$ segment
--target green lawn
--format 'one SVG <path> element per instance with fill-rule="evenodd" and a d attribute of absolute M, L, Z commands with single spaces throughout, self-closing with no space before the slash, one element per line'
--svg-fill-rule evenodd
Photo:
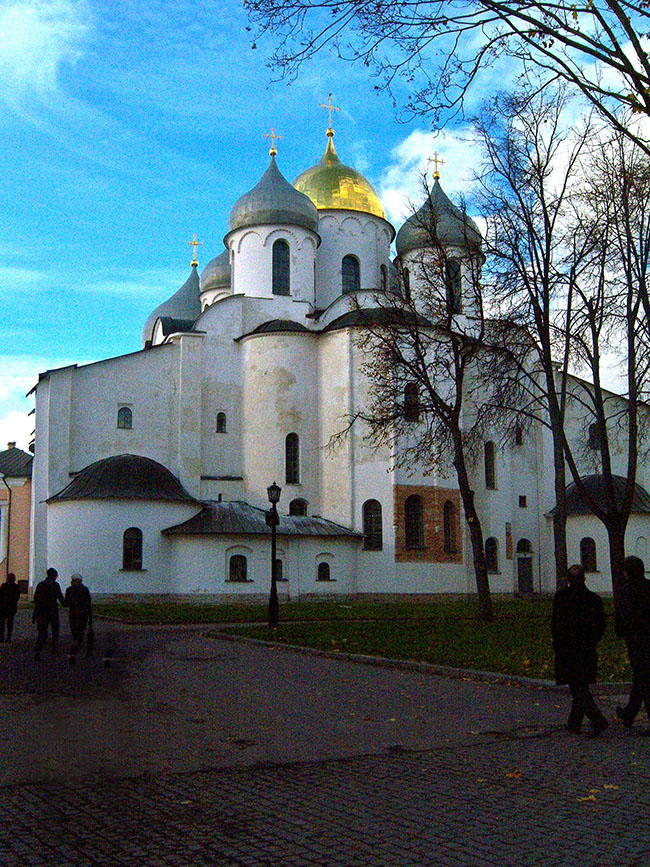
<path fill-rule="evenodd" d="M 553 658 L 549 632 L 551 605 L 550 599 L 521 600 L 497 597 L 494 601 L 495 621 L 489 624 L 478 622 L 476 600 L 440 600 L 433 602 L 297 602 L 281 604 L 279 628 L 272 634 L 265 625 L 267 606 L 247 603 L 226 605 L 197 603 L 129 602 L 95 603 L 95 613 L 132 623 L 177 624 L 181 623 L 242 624 L 225 627 L 228 632 L 284 643 L 334 651 L 368 654 L 392 658 L 424 661 L 457 667 L 553 679 Z M 608 622 L 607 632 L 600 646 L 600 681 L 630 680 L 630 674 L 624 644 L 614 635 L 611 600 L 605 600 Z"/>

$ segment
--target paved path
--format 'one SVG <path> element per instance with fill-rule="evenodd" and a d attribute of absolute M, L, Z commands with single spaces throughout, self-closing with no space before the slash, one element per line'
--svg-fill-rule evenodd
<path fill-rule="evenodd" d="M 0 867 L 74 867 L 124 865 L 187 867 L 323 865 L 469 866 L 624 867 L 650 864 L 648 738 L 627 734 L 616 724 L 597 741 L 567 736 L 562 727 L 568 703 L 566 695 L 542 689 L 447 679 L 417 672 L 388 669 L 221 640 L 209 629 L 129 629 L 103 624 L 98 627 L 95 655 L 69 666 L 62 641 L 62 655 L 33 662 L 33 636 L 23 614 L 15 644 L 0 646 L 0 805 L 13 821 L 0 824 Z M 610 717 L 616 698 L 602 700 Z"/>

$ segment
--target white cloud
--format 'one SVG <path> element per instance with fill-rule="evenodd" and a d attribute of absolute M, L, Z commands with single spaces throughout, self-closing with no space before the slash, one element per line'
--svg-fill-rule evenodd
<path fill-rule="evenodd" d="M 16 108 L 27 95 L 34 94 L 40 97 L 48 97 L 57 90 L 60 68 L 65 64 L 74 64 L 81 56 L 84 45 L 91 31 L 91 16 L 86 0 L 10 0 L 0 8 L 0 93 L 5 101 Z"/>
<path fill-rule="evenodd" d="M 6 291 L 13 292 L 19 289 L 27 289 L 31 290 L 41 288 L 47 288 L 48 275 L 44 272 L 37 269 L 20 266 L 5 266 L 0 268 L 0 292 Z"/>

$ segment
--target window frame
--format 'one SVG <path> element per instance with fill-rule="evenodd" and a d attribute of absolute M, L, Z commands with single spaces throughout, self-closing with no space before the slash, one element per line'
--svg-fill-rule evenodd
<path fill-rule="evenodd" d="M 598 562 L 596 541 L 593 537 L 587 536 L 580 539 L 580 561 L 585 573 L 594 573 L 598 572 Z"/>
<path fill-rule="evenodd" d="M 457 314 L 462 312 L 462 269 L 461 260 L 457 258 L 450 258 L 445 261 L 445 293 L 447 309 L 450 314 Z"/>
<path fill-rule="evenodd" d="M 278 238 L 273 242 L 272 251 L 272 294 L 279 296 L 290 296 L 291 292 L 291 255 L 289 243 L 283 238 Z"/>
<path fill-rule="evenodd" d="M 497 490 L 496 461 L 496 450 L 495 443 L 491 440 L 485 442 L 484 447 L 484 459 L 485 481 L 485 486 L 487 490 Z"/>
<path fill-rule="evenodd" d="M 454 502 L 448 499 L 443 503 L 443 552 L 450 554 L 454 554 L 458 553 L 456 534 L 456 506 Z"/>
<path fill-rule="evenodd" d="M 499 543 L 497 537 L 489 537 L 485 539 L 484 552 L 486 571 L 489 574 L 500 574 L 499 561 Z"/>
<path fill-rule="evenodd" d="M 403 398 L 404 400 L 404 417 L 405 421 L 415 423 L 419 422 L 420 418 L 420 410 L 419 389 L 417 383 L 410 382 L 405 385 Z"/>
<path fill-rule="evenodd" d="M 374 551 L 379 551 L 383 550 L 383 513 L 381 503 L 375 499 L 369 499 L 364 502 L 362 507 L 363 543 L 363 550 Z"/>
<path fill-rule="evenodd" d="M 405 548 L 409 550 L 421 550 L 425 548 L 424 520 L 424 510 L 422 498 L 419 494 L 412 494 L 405 499 L 404 504 L 404 536 Z"/>
<path fill-rule="evenodd" d="M 225 411 L 218 411 L 216 415 L 216 425 L 215 429 L 216 433 L 227 433 L 227 417 Z"/>
<path fill-rule="evenodd" d="M 133 412 L 131 406 L 123 405 L 118 407 L 116 423 L 118 430 L 133 430 Z M 128 423 L 123 423 L 123 419 L 128 418 Z"/>
<path fill-rule="evenodd" d="M 138 527 L 129 527 L 122 533 L 122 571 L 143 571 L 143 535 L 142 530 Z"/>
<path fill-rule="evenodd" d="M 246 555 L 241 553 L 236 552 L 229 555 L 228 564 L 228 583 L 250 583 L 250 579 L 248 579 L 248 559 Z M 243 561 L 243 570 L 241 568 L 237 569 L 236 568 L 240 561 Z M 243 577 L 233 577 L 233 574 L 242 575 L 242 570 L 243 572 Z"/>
<path fill-rule="evenodd" d="M 295 432 L 290 432 L 285 439 L 285 484 L 290 485 L 300 485 L 300 440 L 299 435 Z"/>
<path fill-rule="evenodd" d="M 360 263 L 358 257 L 352 254 L 347 254 L 342 258 L 341 265 L 341 286 L 342 294 L 350 294 L 360 289 Z M 348 271 L 350 266 L 352 266 L 352 272 Z"/>
<path fill-rule="evenodd" d="M 288 512 L 289 516 L 296 516 L 303 517 L 307 516 L 308 503 L 303 497 L 298 497 L 291 500 L 289 504 L 289 510 Z"/>

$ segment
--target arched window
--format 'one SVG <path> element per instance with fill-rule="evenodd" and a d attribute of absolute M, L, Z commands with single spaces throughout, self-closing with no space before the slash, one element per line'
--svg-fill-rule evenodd
<path fill-rule="evenodd" d="M 236 554 L 230 557 L 229 564 L 229 581 L 234 582 L 247 582 L 247 559 L 244 555 Z"/>
<path fill-rule="evenodd" d="M 456 544 L 456 511 L 454 503 L 448 499 L 444 504 L 443 509 L 443 550 L 447 553 L 456 553 L 457 549 Z"/>
<path fill-rule="evenodd" d="M 380 267 L 380 288 L 383 293 L 388 292 L 388 271 L 386 266 L 382 264 Z"/>
<path fill-rule="evenodd" d="M 307 516 L 307 501 L 301 498 L 296 498 L 289 503 L 289 516 Z"/>
<path fill-rule="evenodd" d="M 406 421 L 413 422 L 419 421 L 420 410 L 419 399 L 419 393 L 417 383 L 409 383 L 405 385 L 404 394 L 404 417 Z"/>
<path fill-rule="evenodd" d="M 485 473 L 485 480 L 486 488 L 492 490 L 496 489 L 496 478 L 495 455 L 495 447 L 494 442 L 489 441 L 485 443 L 484 451 Z"/>
<path fill-rule="evenodd" d="M 647 538 L 643 536 L 639 536 L 636 540 L 635 545 L 635 554 L 644 561 L 644 564 L 647 570 L 649 565 L 648 562 L 649 547 Z"/>
<path fill-rule="evenodd" d="M 125 570 L 141 570 L 143 559 L 143 539 L 142 532 L 139 528 L 131 527 L 126 530 L 123 535 L 122 568 Z"/>
<path fill-rule="evenodd" d="M 420 549 L 424 547 L 423 507 L 420 495 L 411 495 L 406 500 L 404 506 L 405 536 L 405 547 L 408 549 Z"/>
<path fill-rule="evenodd" d="M 330 568 L 329 563 L 325 562 L 319 562 L 317 569 L 317 581 L 331 581 L 330 572 Z"/>
<path fill-rule="evenodd" d="M 354 256 L 349 254 L 343 257 L 342 264 L 342 292 L 345 294 L 356 291 L 360 289 L 360 269 L 358 259 Z"/>
<path fill-rule="evenodd" d="M 516 549 L 516 553 L 521 554 L 530 554 L 532 550 L 530 540 L 523 538 L 518 541 Z"/>
<path fill-rule="evenodd" d="M 288 243 L 284 240 L 280 239 L 275 241 L 272 248 L 273 262 L 272 293 L 278 295 L 290 295 L 290 251 Z"/>
<path fill-rule="evenodd" d="M 117 429 L 132 429 L 132 411 L 129 407 L 123 406 L 118 409 L 117 418 Z"/>
<path fill-rule="evenodd" d="M 404 294 L 405 300 L 410 301 L 411 297 L 410 276 L 410 272 L 408 268 L 404 268 L 402 273 L 403 277 Z"/>
<path fill-rule="evenodd" d="M 226 424 L 226 416 L 225 412 L 218 412 L 216 418 L 216 432 L 221 433 L 225 433 L 227 429 Z"/>
<path fill-rule="evenodd" d="M 275 577 L 278 582 L 286 581 L 286 578 L 283 577 L 283 560 L 276 557 L 275 564 Z"/>
<path fill-rule="evenodd" d="M 584 537 L 580 543 L 580 554 L 581 564 L 586 572 L 597 572 L 597 557 L 595 540 L 590 537 Z"/>
<path fill-rule="evenodd" d="M 598 423 L 593 423 L 589 425 L 588 434 L 588 448 L 592 450 L 597 450 L 600 446 L 600 435 L 599 437 L 600 428 Z"/>
<path fill-rule="evenodd" d="M 519 446 L 523 444 L 523 429 L 520 424 L 516 424 L 514 431 L 514 437 L 515 445 Z"/>
<path fill-rule="evenodd" d="M 446 300 L 448 311 L 453 314 L 461 312 L 462 308 L 461 275 L 461 264 L 459 260 L 455 259 L 448 259 L 445 264 L 445 278 Z"/>
<path fill-rule="evenodd" d="M 365 550 L 382 550 L 383 546 L 382 521 L 382 512 L 381 505 L 376 499 L 372 499 L 365 502 L 362 509 L 364 542 L 363 546 Z"/>
<path fill-rule="evenodd" d="M 285 442 L 285 480 L 286 484 L 299 484 L 299 436 L 295 433 L 291 433 L 287 435 Z"/>
<path fill-rule="evenodd" d="M 498 548 L 498 540 L 493 537 L 488 537 L 485 542 L 485 554 L 486 568 L 488 573 L 499 573 Z"/>

